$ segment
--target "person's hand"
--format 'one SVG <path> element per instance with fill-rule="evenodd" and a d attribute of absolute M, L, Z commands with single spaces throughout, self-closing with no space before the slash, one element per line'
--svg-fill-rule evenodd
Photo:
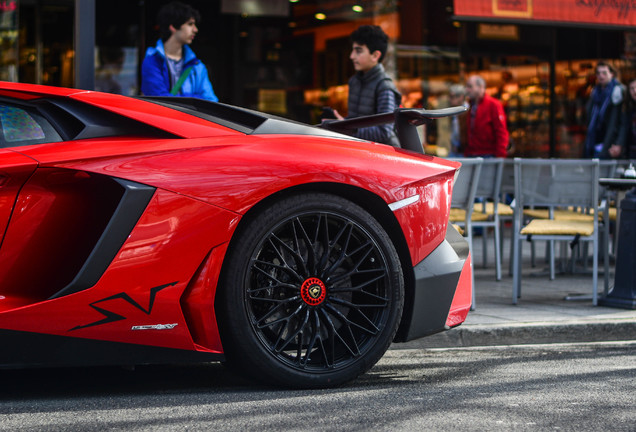
<path fill-rule="evenodd" d="M 622 147 L 619 145 L 614 144 L 609 147 L 608 152 L 611 157 L 616 158 L 620 156 L 622 151 Z"/>
<path fill-rule="evenodd" d="M 330 107 L 324 107 L 322 108 L 323 112 L 321 120 L 322 123 L 327 122 L 333 121 L 342 120 L 345 118 L 336 111 L 338 110 L 333 109 Z"/>

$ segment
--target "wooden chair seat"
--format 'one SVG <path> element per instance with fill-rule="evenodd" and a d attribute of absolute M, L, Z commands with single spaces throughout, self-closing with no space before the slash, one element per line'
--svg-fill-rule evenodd
<path fill-rule="evenodd" d="M 522 228 L 520 233 L 523 235 L 572 235 L 591 236 L 594 232 L 594 225 L 593 221 L 571 220 L 560 220 L 556 219 L 552 220 L 548 219 L 533 219 L 529 224 Z"/>
<path fill-rule="evenodd" d="M 579 221 L 592 222 L 594 218 L 593 214 L 586 214 L 571 210 L 564 210 L 558 209 L 553 212 L 554 216 L 554 220 L 571 221 Z M 524 215 L 535 219 L 550 219 L 549 210 L 547 209 L 524 209 Z"/>
<path fill-rule="evenodd" d="M 451 208 L 449 216 L 449 220 L 452 222 L 463 222 L 466 218 L 466 210 L 458 208 Z M 474 210 L 471 216 L 471 221 L 486 221 L 489 219 L 489 215 L 484 213 L 478 212 Z"/>
<path fill-rule="evenodd" d="M 617 219 L 617 208 L 615 207 L 609 207 L 608 211 L 609 213 L 609 220 L 615 222 Z M 604 212 L 600 212 L 599 215 L 599 220 L 603 221 L 604 219 Z M 593 214 L 593 209 L 592 212 Z"/>

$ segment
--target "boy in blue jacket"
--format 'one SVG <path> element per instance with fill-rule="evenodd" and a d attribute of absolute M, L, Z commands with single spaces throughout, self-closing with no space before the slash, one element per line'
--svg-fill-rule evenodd
<path fill-rule="evenodd" d="M 144 95 L 151 96 L 174 96 L 195 97 L 218 102 L 218 98 L 215 94 L 208 76 L 207 68 L 197 57 L 189 46 L 193 40 L 198 31 L 196 24 L 200 19 L 200 13 L 190 6 L 180 2 L 174 1 L 162 7 L 158 14 L 158 20 L 161 36 L 155 47 L 148 48 L 142 65 L 142 75 L 141 90 Z"/>

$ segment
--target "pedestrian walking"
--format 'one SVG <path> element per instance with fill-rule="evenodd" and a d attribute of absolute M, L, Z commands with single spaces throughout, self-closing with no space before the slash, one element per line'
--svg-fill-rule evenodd
<path fill-rule="evenodd" d="M 388 36 L 379 26 L 371 25 L 362 25 L 351 34 L 352 46 L 350 57 L 356 72 L 349 80 L 348 107 L 348 113 L 347 118 L 352 118 L 375 114 L 393 112 L 401 104 L 401 96 L 392 80 L 386 73 L 382 63 L 388 49 Z M 399 143 L 392 124 L 387 124 L 357 129 L 355 137 L 399 147 Z M 334 110 L 335 118 L 342 120 L 343 116 Z"/>
<path fill-rule="evenodd" d="M 625 89 L 616 77 L 616 70 L 608 63 L 601 61 L 596 64 L 596 84 L 592 91 L 586 107 L 588 123 L 587 132 L 583 156 L 587 158 L 591 157 L 605 159 L 619 157 L 622 152 L 622 146 L 619 140 L 619 135 Z"/>
<path fill-rule="evenodd" d="M 636 78 L 628 83 L 628 95 L 624 104 L 623 114 L 621 118 L 621 125 L 619 135 L 617 141 L 621 146 L 621 152 L 617 157 L 625 158 L 628 159 L 636 157 Z"/>
<path fill-rule="evenodd" d="M 466 82 L 466 93 L 470 102 L 470 109 L 467 121 L 467 143 L 463 155 L 470 157 L 506 157 L 509 138 L 505 114 L 501 102 L 487 94 L 485 81 L 480 75 L 471 75 Z"/>
<path fill-rule="evenodd" d="M 143 94 L 150 96 L 179 96 L 200 98 L 217 102 L 218 98 L 215 94 L 205 66 L 196 56 L 190 45 L 198 32 L 197 24 L 200 20 L 200 15 L 197 10 L 186 4 L 174 1 L 163 6 L 159 11 L 157 19 L 161 35 L 155 46 L 148 48 L 142 66 L 141 89 Z"/>

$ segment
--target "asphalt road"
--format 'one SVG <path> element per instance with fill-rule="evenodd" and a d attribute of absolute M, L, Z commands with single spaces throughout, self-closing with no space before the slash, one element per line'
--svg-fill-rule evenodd
<path fill-rule="evenodd" d="M 141 367 L 133 371 L 116 368 L 0 371 L 0 430 L 92 431 L 117 430 L 221 430 L 296 431 L 300 430 L 345 431 L 356 430 L 389 431 L 451 430 L 490 431 L 495 430 L 636 431 L 636 344 L 632 343 L 609 343 L 426 350 L 392 349 L 370 373 L 342 388 L 312 391 L 292 391 L 257 386 L 231 374 L 221 365 L 157 367 Z"/>

